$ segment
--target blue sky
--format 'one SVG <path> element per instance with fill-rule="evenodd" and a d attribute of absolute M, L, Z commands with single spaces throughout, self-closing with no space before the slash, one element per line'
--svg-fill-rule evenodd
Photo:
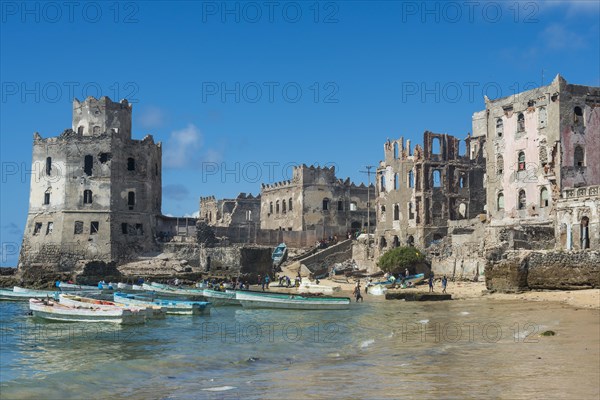
<path fill-rule="evenodd" d="M 382 159 L 385 139 L 403 136 L 418 144 L 425 130 L 465 137 L 471 129 L 471 114 L 484 108 L 483 95 L 495 98 L 547 83 L 559 72 L 571 83 L 600 86 L 600 13 L 598 2 L 536 1 L 506 2 L 264 2 L 59 2 L 2 2 L 0 34 L 0 118 L 2 178 L 0 225 L 2 247 L 1 266 L 17 265 L 17 250 L 27 216 L 32 135 L 36 130 L 44 137 L 55 136 L 71 126 L 71 97 L 107 95 L 115 100 L 126 97 L 134 103 L 133 138 L 150 134 L 163 143 L 163 214 L 182 215 L 197 213 L 199 196 L 231 197 L 240 192 L 259 193 L 260 184 L 289 178 L 292 164 L 336 165 L 339 177 L 366 182 L 366 176 L 358 172 Z"/>

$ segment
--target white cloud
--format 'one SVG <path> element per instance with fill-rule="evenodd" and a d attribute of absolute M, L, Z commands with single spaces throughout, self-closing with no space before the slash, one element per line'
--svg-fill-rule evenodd
<path fill-rule="evenodd" d="M 199 216 L 199 211 L 196 211 L 190 214 L 188 213 L 184 214 L 183 218 L 184 217 L 193 218 L 198 218 Z"/>
<path fill-rule="evenodd" d="M 186 128 L 172 132 L 168 140 L 166 141 L 164 155 L 164 166 L 171 168 L 182 168 L 190 164 L 196 157 L 198 149 L 202 146 L 203 138 L 201 133 L 197 127 L 193 124 L 188 124 Z"/>
<path fill-rule="evenodd" d="M 149 106 L 144 108 L 139 116 L 138 122 L 142 128 L 149 129 L 155 129 L 159 128 L 164 124 L 165 114 L 163 110 L 157 107 Z"/>
<path fill-rule="evenodd" d="M 567 17 L 586 16 L 597 17 L 598 12 L 600 12 L 600 2 L 593 0 L 545 0 L 538 3 L 541 11 L 549 11 L 557 9 L 561 9 L 565 10 L 565 14 Z"/>
<path fill-rule="evenodd" d="M 572 31 L 569 31 L 564 25 L 558 24 L 552 24 L 545 28 L 541 34 L 541 36 L 546 44 L 546 47 L 553 50 L 578 49 L 586 46 L 584 38 Z"/>

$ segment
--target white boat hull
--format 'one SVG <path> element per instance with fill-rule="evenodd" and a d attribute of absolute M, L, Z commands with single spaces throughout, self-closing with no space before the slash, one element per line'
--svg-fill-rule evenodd
<path fill-rule="evenodd" d="M 335 287 L 313 283 L 305 278 L 303 278 L 299 287 L 298 288 L 298 292 L 301 293 L 322 294 L 327 295 L 333 295 L 335 291 L 340 291 L 341 289 L 339 286 Z"/>
<path fill-rule="evenodd" d="M 13 290 L 7 289 L 0 289 L 0 300 L 15 301 L 27 301 L 31 298 L 43 299 L 44 298 L 55 298 L 56 293 L 48 291 L 40 291 L 30 290 L 19 288 L 22 291 L 15 291 L 13 287 Z"/>
<path fill-rule="evenodd" d="M 102 303 L 95 303 L 95 299 L 84 298 L 77 296 L 66 294 L 59 294 L 59 302 L 67 306 L 85 308 L 110 310 L 115 308 L 126 309 L 130 309 L 133 311 L 143 313 L 146 318 L 153 318 L 164 317 L 166 312 L 160 307 L 153 308 L 152 306 L 147 307 L 133 306 L 128 306 L 124 303 L 110 302 L 103 301 Z M 101 304 L 103 303 L 113 303 L 111 304 Z"/>
<path fill-rule="evenodd" d="M 262 295 L 249 294 L 241 292 L 236 292 L 236 298 L 244 308 L 266 308 L 287 309 L 310 310 L 348 309 L 350 305 L 350 298 L 328 299 L 316 298 L 308 298 L 295 295 L 291 295 L 286 297 L 279 295 Z"/>
<path fill-rule="evenodd" d="M 30 298 L 30 309 L 34 316 L 50 320 L 69 322 L 98 322 L 102 323 L 106 322 L 122 324 L 140 324 L 145 322 L 145 314 L 126 309 L 117 309 L 107 310 L 83 308 L 74 308 L 51 301 L 47 302 Z"/>
<path fill-rule="evenodd" d="M 207 289 L 203 289 L 203 296 L 215 306 L 241 306 L 240 302 L 236 298 L 235 291 L 229 291 L 223 292 Z"/>
<path fill-rule="evenodd" d="M 210 314 L 210 306 L 203 307 L 197 303 L 184 304 L 172 301 L 164 300 L 148 301 L 126 298 L 128 297 L 115 296 L 115 301 L 131 306 L 145 307 L 152 306 L 160 306 L 165 310 L 166 314 L 173 315 L 201 315 Z"/>

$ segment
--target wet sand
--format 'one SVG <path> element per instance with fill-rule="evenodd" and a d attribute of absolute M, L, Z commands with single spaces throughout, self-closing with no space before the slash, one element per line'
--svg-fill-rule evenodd
<path fill-rule="evenodd" d="M 450 294 L 454 300 L 475 299 L 480 298 L 484 299 L 507 300 L 518 300 L 562 303 L 577 308 L 600 309 L 600 289 L 572 290 L 542 291 L 530 291 L 519 293 L 487 293 L 485 282 L 469 282 L 465 281 L 453 282 L 449 281 L 446 292 Z M 341 283 L 336 280 L 326 279 L 320 279 L 320 285 L 337 286 L 342 287 L 339 293 L 347 296 L 351 295 L 355 284 L 352 277 L 349 283 Z M 420 292 L 428 292 L 428 287 L 425 283 L 408 290 Z M 434 292 L 440 293 L 442 289 L 440 281 L 436 281 L 434 285 Z M 364 286 L 367 280 L 361 279 L 361 285 L 364 294 Z"/>

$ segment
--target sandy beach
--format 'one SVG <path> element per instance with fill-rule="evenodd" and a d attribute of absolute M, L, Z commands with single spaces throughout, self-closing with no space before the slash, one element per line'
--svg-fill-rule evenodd
<path fill-rule="evenodd" d="M 577 308 L 600 309 L 600 289 L 544 291 L 531 291 L 519 293 L 487 293 L 485 282 L 474 282 L 462 281 L 454 282 L 448 281 L 447 293 L 451 294 L 454 300 L 474 299 L 475 298 L 505 300 L 519 300 L 543 302 L 551 302 L 562 303 Z M 350 296 L 355 285 L 353 278 L 349 278 L 350 283 L 340 283 L 337 278 L 335 281 L 328 279 L 321 279 L 320 284 L 324 285 L 341 287 L 341 292 Z M 428 285 L 422 284 L 411 290 L 422 292 L 428 292 Z M 440 281 L 434 282 L 434 292 L 440 293 L 442 289 Z M 366 280 L 362 279 L 361 284 L 363 291 Z"/>

